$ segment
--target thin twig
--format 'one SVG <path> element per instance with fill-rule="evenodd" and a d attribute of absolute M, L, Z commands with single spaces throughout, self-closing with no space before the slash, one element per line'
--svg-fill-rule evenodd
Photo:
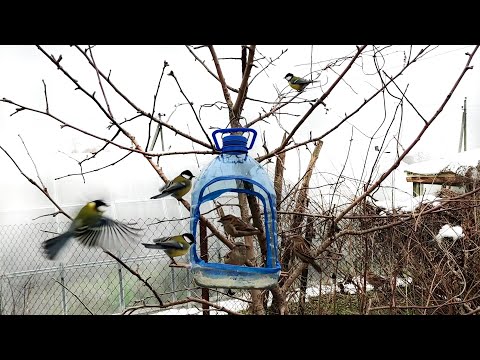
<path fill-rule="evenodd" d="M 148 135 L 146 147 L 144 148 L 148 150 L 150 141 L 151 133 L 151 126 L 153 119 L 153 115 L 155 114 L 155 110 L 156 102 L 159 90 L 164 73 L 165 69 L 169 65 L 167 61 L 164 61 L 164 67 L 163 65 L 161 76 L 160 76 L 155 95 L 154 94 L 153 108 L 151 114 L 150 121 L 148 127 Z M 152 143 L 151 150 L 153 150 L 153 148 L 156 142 L 157 138 L 155 136 Z M 161 131 L 161 124 L 157 124 L 158 129 Z"/>
<path fill-rule="evenodd" d="M 45 81 L 42 78 L 42 80 L 44 87 L 44 92 L 46 104 L 46 112 L 49 113 L 49 107 L 48 103 L 47 90 Z"/>
<path fill-rule="evenodd" d="M 84 134 L 120 148 L 129 151 L 141 154 L 149 158 L 159 157 L 171 155 L 184 154 L 193 154 L 191 153 L 208 155 L 219 153 L 216 151 L 196 151 L 194 152 L 190 151 L 180 152 L 158 153 L 152 153 L 146 152 L 141 149 L 127 147 L 116 143 L 108 139 L 101 137 L 72 125 L 49 113 L 36 109 L 31 108 L 14 102 L 10 100 L 3 98 L 0 102 L 9 103 L 20 107 L 11 116 L 23 110 L 27 110 L 38 113 L 43 114 L 50 117 L 59 122 L 64 126 L 61 127 L 68 127 L 80 132 Z M 197 141 L 195 142 L 202 144 L 201 142 Z M 206 147 L 209 146 L 205 143 Z"/>
<path fill-rule="evenodd" d="M 131 152 L 129 152 L 121 158 L 115 161 L 114 162 L 99 168 L 97 168 L 93 170 L 88 171 L 79 173 L 70 174 L 55 178 L 55 180 L 57 180 L 68 177 L 73 176 L 82 175 L 85 184 L 85 180 L 84 175 L 89 173 L 96 172 L 111 166 L 115 165 L 126 158 L 127 157 L 133 153 Z M 80 161 L 79 164 L 81 167 Z"/>
<path fill-rule="evenodd" d="M 104 249 L 103 251 L 112 257 L 116 260 L 132 274 L 137 277 L 140 281 L 144 283 L 144 284 L 154 295 L 157 300 L 162 307 L 163 303 L 159 295 L 155 289 L 149 284 L 148 280 L 143 279 L 137 272 L 132 269 L 127 265 L 119 258 L 113 254 L 109 251 Z"/>
<path fill-rule="evenodd" d="M 80 298 L 63 284 L 54 278 L 52 278 L 54 281 L 60 285 L 75 297 L 83 306 L 91 315 L 95 315 L 94 314 L 83 302 Z"/>
<path fill-rule="evenodd" d="M 383 71 L 384 75 L 388 78 L 390 79 L 390 80 L 400 92 L 405 99 L 411 106 L 414 110 L 424 122 L 426 124 L 427 124 L 427 120 L 423 117 L 417 109 L 410 101 L 405 95 L 405 92 L 401 90 L 399 86 L 396 83 L 393 78 L 388 75 L 385 71 Z M 408 88 L 408 85 L 407 86 Z"/>
<path fill-rule="evenodd" d="M 25 174 L 6 150 L 1 146 L 0 145 L 0 149 L 7 155 L 17 168 L 21 174 L 22 175 L 32 184 L 40 190 L 52 203 L 60 212 L 62 214 L 71 220 L 73 219 L 67 214 L 61 208 L 49 194 L 46 188 L 44 189 L 40 186 L 32 179 Z"/>
<path fill-rule="evenodd" d="M 32 219 L 32 221 L 36 220 L 43 217 L 49 216 L 56 217 L 57 215 L 63 213 L 60 211 L 58 211 L 53 213 L 41 215 L 37 217 Z"/>
<path fill-rule="evenodd" d="M 192 302 L 195 302 L 208 305 L 218 310 L 223 311 L 231 315 L 241 315 L 241 314 L 225 308 L 214 303 L 201 299 L 194 297 L 187 297 L 187 298 L 172 302 L 161 305 L 154 305 L 148 304 L 130 307 L 126 309 L 122 312 L 122 315 L 127 315 L 125 314 L 131 315 L 133 312 L 143 308 L 158 308 L 163 309 L 184 304 Z"/>
<path fill-rule="evenodd" d="M 233 103 L 230 96 L 226 82 L 215 51 L 214 47 L 211 45 L 208 46 L 218 75 L 218 80 L 219 80 L 222 87 L 223 92 L 229 111 L 229 118 L 231 118 L 231 116 L 233 109 Z"/>
<path fill-rule="evenodd" d="M 187 102 L 190 106 L 201 129 L 205 136 L 209 142 L 212 148 L 214 148 L 214 146 L 211 140 L 209 135 L 206 132 L 193 106 L 193 103 L 188 99 L 186 95 L 183 91 L 180 85 L 178 80 L 172 70 L 168 75 L 173 77 L 177 84 L 182 95 L 183 95 Z"/>
<path fill-rule="evenodd" d="M 32 162 L 36 172 L 38 178 L 43 188 L 47 193 L 48 191 L 46 187 L 43 183 L 39 174 L 38 170 L 34 161 L 28 150 L 28 149 L 20 134 L 18 134 L 18 136 L 22 142 L 24 146 L 26 151 Z"/>
<path fill-rule="evenodd" d="M 107 82 L 117 94 L 121 97 L 131 106 L 135 109 L 137 113 L 141 114 L 164 126 L 179 135 L 197 143 L 207 148 L 212 148 L 210 145 L 195 138 L 193 138 L 185 133 L 177 129 L 171 125 L 160 120 L 154 117 L 154 114 L 150 114 L 146 112 L 139 107 L 135 104 L 117 88 L 109 78 L 103 74 L 103 73 L 100 69 L 96 69 L 98 72 Z M 94 98 L 79 85 L 77 80 L 70 76 L 62 67 L 58 68 L 70 79 L 88 96 L 95 102 L 106 115 L 110 118 L 107 111 L 101 106 L 95 98 Z M 92 67 L 94 66 L 90 58 L 84 53 L 80 47 L 75 46 L 81 54 L 85 57 Z M 57 64 L 54 58 L 50 57 L 40 46 L 39 48 L 53 63 Z"/>

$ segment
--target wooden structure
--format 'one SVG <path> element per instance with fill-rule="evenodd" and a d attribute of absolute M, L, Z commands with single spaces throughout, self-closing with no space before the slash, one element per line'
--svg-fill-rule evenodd
<path fill-rule="evenodd" d="M 412 172 L 406 171 L 407 174 L 406 178 L 407 182 L 413 182 L 413 196 L 418 196 L 423 195 L 423 184 L 433 185 L 454 186 L 462 187 L 467 184 L 471 182 L 471 178 L 467 174 L 464 176 L 455 173 L 451 171 L 447 171 L 434 174 L 420 174 Z"/>

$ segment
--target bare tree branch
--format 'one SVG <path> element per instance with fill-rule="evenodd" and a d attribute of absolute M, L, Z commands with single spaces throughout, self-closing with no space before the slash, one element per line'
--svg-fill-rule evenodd
<path fill-rule="evenodd" d="M 229 111 L 230 115 L 233 111 L 233 106 L 234 106 L 229 93 L 227 85 L 216 54 L 214 47 L 211 45 L 208 46 L 218 74 L 218 78 L 221 84 L 224 95 Z M 232 114 L 228 117 L 232 118 Z"/>
<path fill-rule="evenodd" d="M 66 213 L 63 210 L 54 200 L 49 194 L 46 188 L 43 188 L 40 186 L 32 179 L 25 174 L 6 150 L 1 146 L 0 145 L 0 149 L 7 155 L 17 168 L 19 170 L 20 174 L 24 176 L 27 180 L 41 191 L 52 203 L 60 212 L 62 214 L 71 220 L 73 219 Z"/>
<path fill-rule="evenodd" d="M 49 107 L 48 103 L 47 90 L 45 81 L 42 78 L 42 82 L 44 86 L 44 92 L 46 104 L 46 112 L 49 113 Z"/>
<path fill-rule="evenodd" d="M 133 275 L 137 277 L 154 295 L 157 300 L 162 307 L 163 303 L 159 295 L 156 290 L 152 287 L 148 281 L 148 279 L 146 280 L 141 277 L 137 272 L 132 269 L 127 265 L 119 258 L 109 251 L 104 249 L 103 251 L 112 257 L 116 260 Z"/>
<path fill-rule="evenodd" d="M 193 103 L 188 99 L 186 95 L 183 91 L 173 71 L 171 71 L 168 75 L 173 77 L 177 84 L 182 95 L 183 95 L 187 102 L 190 106 L 201 129 L 205 136 L 209 142 L 211 147 L 214 148 L 214 146 L 211 140 L 209 135 L 206 132 L 193 106 Z"/>
<path fill-rule="evenodd" d="M 43 183 L 40 176 L 36 165 L 32 157 L 29 152 L 27 147 L 25 143 L 19 133 L 18 135 L 24 146 L 27 153 L 31 160 L 36 172 L 38 180 L 40 181 L 40 183 L 45 191 L 47 191 L 47 189 L 45 185 Z"/>
<path fill-rule="evenodd" d="M 82 305 L 90 314 L 90 315 L 94 315 L 94 314 L 84 303 L 80 298 L 63 284 L 54 278 L 52 278 L 54 281 L 60 285 L 66 290 L 74 296 Z"/>

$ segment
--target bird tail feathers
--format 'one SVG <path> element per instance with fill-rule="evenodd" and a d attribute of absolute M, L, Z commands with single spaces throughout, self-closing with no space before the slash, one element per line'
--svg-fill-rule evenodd
<path fill-rule="evenodd" d="M 162 193 L 151 197 L 150 199 L 156 199 L 161 198 L 169 194 L 165 193 Z"/>
<path fill-rule="evenodd" d="M 59 252 L 68 242 L 73 236 L 73 232 L 70 232 L 70 231 L 55 237 L 47 240 L 42 243 L 42 246 L 45 254 L 48 259 L 51 260 L 55 259 Z"/>
<path fill-rule="evenodd" d="M 162 250 L 166 248 L 161 244 L 142 243 L 142 246 L 143 244 L 146 248 L 155 249 L 160 249 Z"/>

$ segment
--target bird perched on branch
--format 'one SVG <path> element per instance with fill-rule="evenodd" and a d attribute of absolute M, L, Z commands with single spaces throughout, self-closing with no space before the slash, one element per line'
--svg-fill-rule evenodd
<path fill-rule="evenodd" d="M 376 274 L 371 271 L 367 271 L 366 275 L 366 279 L 369 284 L 371 284 L 374 288 L 375 289 L 380 288 L 383 286 L 387 283 L 387 279 L 384 277 Z"/>
<path fill-rule="evenodd" d="M 146 248 L 163 250 L 170 258 L 173 264 L 177 264 L 174 257 L 178 257 L 183 255 L 187 253 L 191 245 L 195 242 L 193 235 L 190 233 L 184 233 L 184 234 L 173 236 L 167 237 L 163 237 L 153 240 L 153 244 L 151 243 L 142 243 Z"/>
<path fill-rule="evenodd" d="M 132 241 L 142 229 L 135 228 L 104 216 L 103 213 L 108 205 L 102 200 L 96 200 L 86 204 L 79 212 L 73 220 L 68 230 L 63 234 L 47 240 L 42 243 L 42 247 L 46 257 L 50 260 L 55 259 L 59 252 L 71 239 L 75 239 L 83 245 L 90 247 L 98 247 L 111 250 L 118 249 Z"/>
<path fill-rule="evenodd" d="M 255 227 L 241 219 L 233 215 L 223 215 L 218 221 L 222 223 L 224 227 L 226 233 L 233 237 L 251 236 L 261 234 L 263 231 Z"/>
<path fill-rule="evenodd" d="M 300 260 L 313 266 L 317 272 L 321 273 L 322 271 L 321 267 L 315 261 L 316 259 L 312 253 L 308 245 L 302 236 L 298 235 L 294 235 L 290 237 L 293 242 L 293 252 Z"/>
<path fill-rule="evenodd" d="M 159 194 L 151 197 L 151 199 L 156 199 L 164 197 L 170 195 L 174 197 L 175 199 L 179 200 L 190 191 L 192 183 L 191 180 L 194 177 L 190 170 L 186 170 L 172 180 L 168 181 L 164 186 L 159 189 Z"/>
<path fill-rule="evenodd" d="M 240 266 L 245 264 L 247 260 L 247 251 L 249 247 L 249 245 L 247 245 L 241 242 L 235 242 L 235 247 L 230 250 L 224 257 L 224 263 L 227 264 L 238 265 Z"/>
<path fill-rule="evenodd" d="M 289 73 L 284 77 L 288 82 L 290 86 L 290 87 L 300 92 L 304 90 L 309 84 L 313 83 L 313 81 L 312 80 L 308 80 L 295 76 L 291 73 Z"/>

